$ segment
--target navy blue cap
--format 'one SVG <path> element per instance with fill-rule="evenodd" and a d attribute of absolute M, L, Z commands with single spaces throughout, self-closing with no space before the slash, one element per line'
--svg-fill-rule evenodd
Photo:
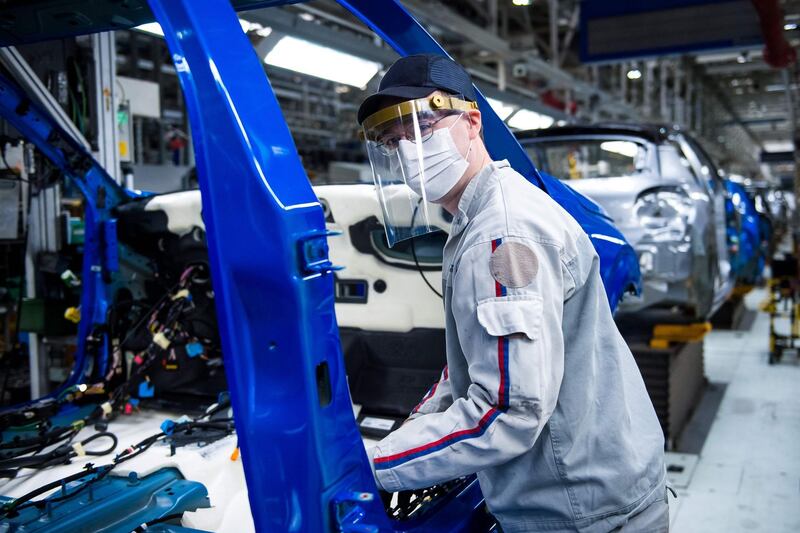
<path fill-rule="evenodd" d="M 378 92 L 366 98 L 359 108 L 357 118 L 360 125 L 366 118 L 384 107 L 393 103 L 425 97 L 437 90 L 452 94 L 462 95 L 466 100 L 475 101 L 476 96 L 470 76 L 463 67 L 445 56 L 436 54 L 418 54 L 400 58 L 389 68 L 380 83 Z"/>

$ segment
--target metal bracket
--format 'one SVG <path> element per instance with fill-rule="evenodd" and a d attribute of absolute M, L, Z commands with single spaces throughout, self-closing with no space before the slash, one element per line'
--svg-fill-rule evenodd
<path fill-rule="evenodd" d="M 342 232 L 326 230 L 319 232 L 315 232 L 299 239 L 301 263 L 301 269 L 304 274 L 325 274 L 341 270 L 345 267 L 333 265 L 328 257 L 329 249 L 327 238 L 331 236 L 341 235 Z"/>
<path fill-rule="evenodd" d="M 710 322 L 700 322 L 689 324 L 657 324 L 653 329 L 653 335 L 650 341 L 651 348 L 667 349 L 671 343 L 681 343 L 701 341 L 712 328 Z"/>
<path fill-rule="evenodd" d="M 53 118 L 53 121 L 66 131 L 70 136 L 86 150 L 90 149 L 90 145 L 84 136 L 31 68 L 27 62 L 14 46 L 0 48 L 0 61 L 9 71 L 14 79 L 23 89 L 26 95 L 30 97 Z"/>

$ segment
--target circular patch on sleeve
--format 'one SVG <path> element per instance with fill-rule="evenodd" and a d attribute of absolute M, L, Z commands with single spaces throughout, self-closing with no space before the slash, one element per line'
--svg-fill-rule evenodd
<path fill-rule="evenodd" d="M 520 288 L 529 285 L 534 279 L 538 271 L 538 258 L 532 249 L 524 244 L 516 242 L 506 242 L 497 247 L 491 256 L 490 263 L 491 274 L 498 283 L 510 288 Z"/>

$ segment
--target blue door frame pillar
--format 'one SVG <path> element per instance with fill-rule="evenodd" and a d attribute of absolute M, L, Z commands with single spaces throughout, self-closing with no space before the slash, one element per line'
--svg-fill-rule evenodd
<path fill-rule="evenodd" d="M 327 258 L 324 214 L 303 169 L 293 141 L 261 63 L 243 32 L 228 0 L 148 0 L 162 28 L 183 88 L 191 123 L 225 365 L 245 471 L 252 513 L 259 531 L 331 531 L 331 501 L 345 486 L 376 490 L 352 412 L 334 312 L 333 276 Z M 365 505 L 384 514 L 379 499 L 367 498 Z"/>

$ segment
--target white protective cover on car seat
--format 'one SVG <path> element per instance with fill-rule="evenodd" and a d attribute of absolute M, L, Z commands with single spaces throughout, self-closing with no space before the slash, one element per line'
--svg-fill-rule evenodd
<path fill-rule="evenodd" d="M 180 236 L 187 234 L 195 228 L 206 229 L 202 217 L 202 202 L 199 190 L 190 190 L 158 195 L 152 198 L 145 206 L 145 211 L 162 211 L 166 214 L 168 222 L 167 228 L 170 232 Z"/>

